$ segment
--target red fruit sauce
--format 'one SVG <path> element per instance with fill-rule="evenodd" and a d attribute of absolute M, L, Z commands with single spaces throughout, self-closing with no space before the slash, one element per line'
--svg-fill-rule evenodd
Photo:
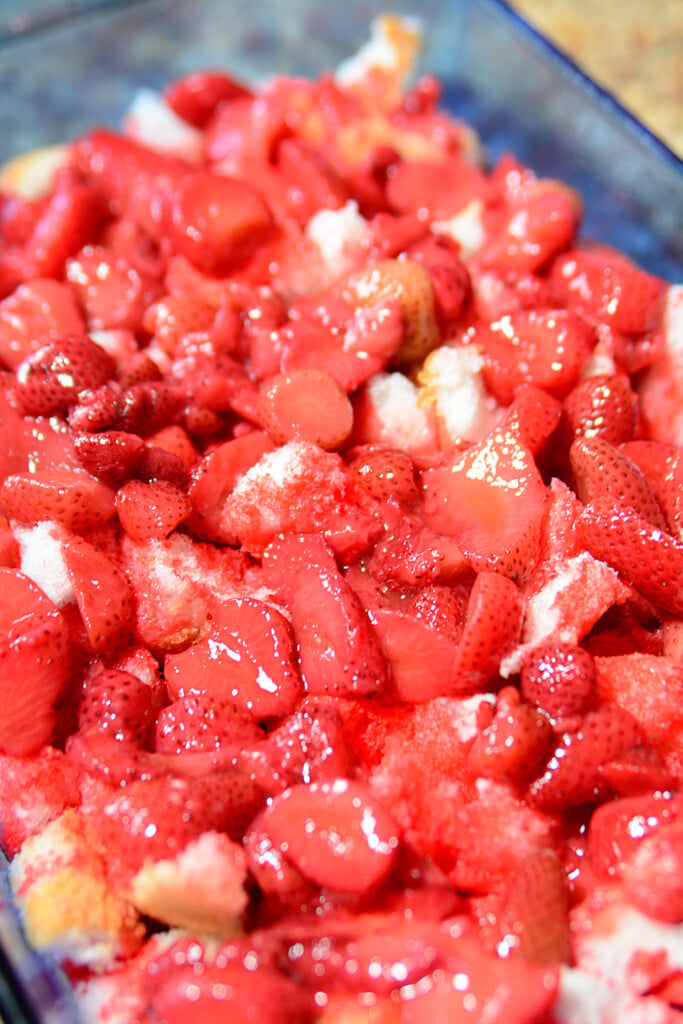
<path fill-rule="evenodd" d="M 683 291 L 580 235 L 581 201 L 567 185 L 539 179 L 511 157 L 484 166 L 470 130 L 439 106 L 439 86 L 431 77 L 402 92 L 399 53 L 415 44 L 408 24 L 387 16 L 372 29 L 397 48 L 395 68 L 361 62 L 311 81 L 278 78 L 253 90 L 215 69 L 172 83 L 156 103 L 163 122 L 176 118 L 175 141 L 159 138 L 153 114 L 133 113 L 121 132 L 97 130 L 67 144 L 43 195 L 1 194 L 0 293 L 0 838 L 27 938 L 65 971 L 84 1024 L 251 1021 L 260 1024 L 640 1024 L 673 1024 L 683 1012 L 683 817 L 683 538 L 679 463 L 683 429 Z"/>

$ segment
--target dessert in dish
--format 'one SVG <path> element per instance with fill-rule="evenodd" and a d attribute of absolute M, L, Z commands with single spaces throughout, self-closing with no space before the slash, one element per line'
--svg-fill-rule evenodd
<path fill-rule="evenodd" d="M 683 833 L 678 818 L 683 734 L 681 456 L 683 291 L 581 233 L 581 198 L 561 182 L 539 179 L 510 154 L 489 168 L 473 131 L 440 105 L 439 83 L 429 76 L 407 83 L 420 39 L 415 24 L 385 16 L 358 57 L 313 81 L 279 78 L 253 87 L 211 70 L 138 95 L 120 132 L 100 129 L 7 166 L 1 179 L 0 356 L 2 375 L 0 822 L 16 900 L 30 943 L 62 964 L 84 1021 L 153 1023 L 236 1019 L 272 1024 L 416 1024 L 436 1020 L 507 1024 L 670 1024 L 683 1008 Z"/>

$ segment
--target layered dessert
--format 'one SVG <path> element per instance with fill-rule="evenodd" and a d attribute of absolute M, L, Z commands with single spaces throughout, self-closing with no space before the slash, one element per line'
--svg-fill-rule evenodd
<path fill-rule="evenodd" d="M 274 1024 L 676 1024 L 683 1011 L 683 807 L 683 290 L 581 232 L 582 198 L 562 182 L 540 178 L 511 154 L 489 165 L 474 131 L 443 106 L 438 80 L 411 77 L 420 40 L 417 24 L 385 15 L 355 58 L 314 80 L 279 77 L 254 86 L 212 69 L 138 95 L 119 131 L 102 128 L 7 163 L 0 176 L 0 838 L 27 941 L 68 977 L 83 1024 L 179 1024 L 233 1020 Z"/>

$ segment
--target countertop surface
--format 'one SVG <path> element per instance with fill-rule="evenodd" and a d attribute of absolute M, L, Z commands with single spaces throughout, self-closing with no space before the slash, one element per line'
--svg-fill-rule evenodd
<path fill-rule="evenodd" d="M 649 4 L 639 0 L 507 0 L 513 7 L 561 49 L 580 67 L 611 93 L 680 156 L 683 156 L 683 5 L 680 0 L 657 0 Z M 79 7 L 79 0 L 0 0 L 0 35 L 9 28 L 15 30 L 34 19 L 49 18 L 53 11 Z M 421 0 L 415 0 L 415 13 L 419 14 Z M 391 0 L 387 0 L 387 9 L 391 9 Z"/>

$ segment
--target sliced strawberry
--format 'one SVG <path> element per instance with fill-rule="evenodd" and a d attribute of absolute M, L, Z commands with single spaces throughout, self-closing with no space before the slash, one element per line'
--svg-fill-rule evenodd
<path fill-rule="evenodd" d="M 116 487 L 133 474 L 141 458 L 145 448 L 144 441 L 136 434 L 128 432 L 111 430 L 98 433 L 81 433 L 74 440 L 74 449 L 79 460 L 85 469 L 104 483 Z"/>
<path fill-rule="evenodd" d="M 545 772 L 532 783 L 529 792 L 532 803 L 543 810 L 556 811 L 586 803 L 599 803 L 609 797 L 611 791 L 602 774 L 601 768 L 631 749 L 643 744 L 643 732 L 634 718 L 615 704 L 603 704 L 596 709 L 587 712 L 576 732 L 564 734 L 546 766 Z"/>
<path fill-rule="evenodd" d="M 20 558 L 19 547 L 13 532 L 7 519 L 5 516 L 0 516 L 0 566 L 8 568 L 19 568 Z"/>
<path fill-rule="evenodd" d="M 447 158 L 442 157 L 439 161 L 413 160 L 402 161 L 395 166 L 387 182 L 387 198 L 392 208 L 402 213 L 412 212 L 423 219 L 434 220 L 446 220 L 459 212 L 474 198 L 493 197 L 493 188 L 480 168 L 457 153 Z"/>
<path fill-rule="evenodd" d="M 73 537 L 63 543 L 63 555 L 76 596 L 78 606 L 92 650 L 98 653 L 108 653 L 130 642 L 134 619 L 134 597 L 128 581 L 121 571 L 105 553 L 94 545 L 80 538 Z"/>
<path fill-rule="evenodd" d="M 337 210 L 348 200 L 348 192 L 345 182 L 326 159 L 320 150 L 295 137 L 287 136 L 278 143 L 275 161 L 275 166 L 284 183 L 287 208 L 301 226 L 305 226 L 318 211 L 326 209 Z"/>
<path fill-rule="evenodd" d="M 578 521 L 580 535 L 590 552 L 597 558 L 607 562 L 629 583 L 661 609 L 679 616 L 683 614 L 683 544 L 653 525 L 632 509 L 611 498 L 603 497 L 587 504 Z"/>
<path fill-rule="evenodd" d="M 428 625 L 432 629 L 442 633 L 455 643 L 459 641 L 463 631 L 469 594 L 469 590 L 465 584 L 450 586 L 437 584 L 421 588 L 410 601 L 409 608 L 410 612 Z"/>
<path fill-rule="evenodd" d="M 85 730 L 96 728 L 122 742 L 134 742 L 144 747 L 153 724 L 158 703 L 154 689 L 130 673 L 114 669 L 105 669 L 87 681 L 79 709 L 79 728 Z"/>
<path fill-rule="evenodd" d="M 682 808 L 680 797 L 664 793 L 654 793 L 614 800 L 602 805 L 595 810 L 591 818 L 588 830 L 588 849 L 593 869 L 599 877 L 609 879 L 620 878 L 626 865 L 643 839 L 665 826 L 680 820 Z"/>
<path fill-rule="evenodd" d="M 2 717 L 0 721 L 0 748 L 7 754 L 27 756 L 35 753 L 49 741 L 55 724 L 54 703 L 70 671 L 68 628 L 60 612 L 36 585 L 18 570 L 0 567 L 2 602 L 0 608 L 0 678 L 2 682 Z"/>
<path fill-rule="evenodd" d="M 64 336 L 82 334 L 85 326 L 72 293 L 67 286 L 51 279 L 45 278 L 21 284 L 15 291 L 0 303 L 0 361 L 14 371 L 21 362 L 42 346 L 47 338 L 54 339 Z"/>
<path fill-rule="evenodd" d="M 523 579 L 529 574 L 537 558 L 541 524 L 546 502 L 546 490 L 530 451 L 512 434 L 504 435 L 494 431 L 489 437 L 461 453 L 452 454 L 442 467 L 425 470 L 422 475 L 425 498 L 425 510 L 432 527 L 454 538 L 475 570 L 494 570 L 512 578 Z"/>
<path fill-rule="evenodd" d="M 507 408 L 497 428 L 503 433 L 515 433 L 534 455 L 538 453 L 545 441 L 551 436 L 561 417 L 562 408 L 559 402 L 551 394 L 532 384 L 524 384 L 517 388 L 511 403 Z"/>
<path fill-rule="evenodd" d="M 683 825 L 679 824 L 664 826 L 642 840 L 625 866 L 622 876 L 625 894 L 629 900 L 645 914 L 659 921 L 674 925 L 683 923 Z"/>
<path fill-rule="evenodd" d="M 296 666 L 292 633 L 288 620 L 273 607 L 259 601 L 248 599 L 227 600 L 214 610 L 214 620 L 209 635 L 184 651 L 167 656 L 165 673 L 169 691 L 173 697 L 204 693 L 216 699 L 232 701 L 255 719 L 281 718 L 292 711 L 301 693 L 301 680 Z"/>
<path fill-rule="evenodd" d="M 127 258 L 101 245 L 87 245 L 67 261 L 65 275 L 84 313 L 89 329 L 95 330 L 124 328 L 136 332 L 141 328 L 143 315 L 146 308 L 156 296 L 158 285 L 153 286 Z"/>
<path fill-rule="evenodd" d="M 627 334 L 639 334 L 656 329 L 660 324 L 666 296 L 666 283 L 638 268 L 624 256 L 599 249 L 593 250 L 575 250 L 558 259 L 552 270 L 554 289 L 569 307 L 591 322 L 602 321 Z"/>
<path fill-rule="evenodd" d="M 86 473 L 69 470 L 53 471 L 41 470 L 34 473 L 21 473 L 8 476 L 0 490 L 0 503 L 6 515 L 21 522 L 34 523 L 51 519 L 76 532 L 86 532 L 102 525 L 110 520 L 114 513 L 114 494 L 112 490 Z"/>
<path fill-rule="evenodd" d="M 657 484 L 656 495 L 665 517 L 669 530 L 679 541 L 683 541 L 683 454 L 678 450 L 666 460 L 663 473 Z"/>
<path fill-rule="evenodd" d="M 396 520 L 396 505 L 388 503 L 383 507 L 384 517 L 384 532 L 365 561 L 366 571 L 382 585 L 420 586 L 471 578 L 471 571 L 467 561 L 455 540 L 450 536 L 438 533 L 424 524 L 420 517 L 406 513 Z"/>
<path fill-rule="evenodd" d="M 382 445 L 364 445 L 352 450 L 349 469 L 371 496 L 380 500 L 391 498 L 402 503 L 409 503 L 419 498 L 419 492 L 415 478 L 415 465 L 409 453 L 402 450 Z"/>
<path fill-rule="evenodd" d="M 272 219 L 268 208 L 259 195 L 244 181 L 206 171 L 195 171 L 184 178 L 177 187 L 173 201 L 171 219 L 171 237 L 175 250 L 187 257 L 196 267 L 208 273 L 224 273 L 249 256 L 271 231 Z"/>
<path fill-rule="evenodd" d="M 64 167 L 57 172 L 53 189 L 31 235 L 25 244 L 23 252 L 33 277 L 62 277 L 66 260 L 81 248 L 92 236 L 103 219 L 106 212 L 101 197 L 96 190 L 69 167 Z"/>
<path fill-rule="evenodd" d="M 387 659 L 394 692 L 400 701 L 418 702 L 453 693 L 459 689 L 454 679 L 453 669 L 455 646 L 452 640 L 443 633 L 432 629 L 426 622 L 396 609 L 374 609 L 370 617 L 381 646 Z"/>
<path fill-rule="evenodd" d="M 300 572 L 311 573 L 321 569 L 331 572 L 336 571 L 337 565 L 333 551 L 321 535 L 316 533 L 285 533 L 274 538 L 264 551 L 262 561 L 265 582 L 275 593 L 289 604 L 297 576 Z"/>
<path fill-rule="evenodd" d="M 578 383 L 563 402 L 563 418 L 570 440 L 575 436 L 600 437 L 613 444 L 628 442 L 634 437 L 638 420 L 638 399 L 630 384 L 629 378 L 622 374 L 608 375 L 590 376 Z"/>
<path fill-rule="evenodd" d="M 545 266 L 555 255 L 568 247 L 574 236 L 580 216 L 580 200 L 575 192 L 559 182 L 530 180 L 521 185 L 514 193 L 502 217 L 502 223 L 495 230 L 477 255 L 484 266 L 498 268 L 505 271 L 536 271 Z"/>
<path fill-rule="evenodd" d="M 621 451 L 604 439 L 597 437 L 577 437 L 571 445 L 569 455 L 576 482 L 575 491 L 584 504 L 603 497 L 612 499 L 632 509 L 650 523 L 661 529 L 667 529 L 664 517 L 657 501 L 639 467 Z"/>
<path fill-rule="evenodd" d="M 196 128 L 206 128 L 214 115 L 226 102 L 251 95 L 248 88 L 221 71 L 194 71 L 169 84 L 164 91 L 164 98 L 166 102 L 177 115 Z"/>
<path fill-rule="evenodd" d="M 476 578 L 469 598 L 463 631 L 457 645 L 452 669 L 455 681 L 454 692 L 465 694 L 479 691 L 495 676 L 506 653 L 510 651 L 518 639 L 521 626 L 523 605 L 521 595 L 513 582 L 498 573 L 480 572 Z"/>
<path fill-rule="evenodd" d="M 333 378 L 319 371 L 306 369 L 292 371 L 269 378 L 260 389 L 257 410 L 260 424 L 276 444 L 283 444 L 295 439 L 303 439 L 314 443 L 327 450 L 339 449 L 350 435 L 353 423 L 353 409 L 345 392 Z"/>
<path fill-rule="evenodd" d="M 240 478 L 268 452 L 273 451 L 273 445 L 264 432 L 256 431 L 218 445 L 194 466 L 188 492 L 192 505 L 192 513 L 188 521 L 188 528 L 194 535 L 204 539 L 215 539 L 219 536 L 221 511 L 225 500 Z"/>
<path fill-rule="evenodd" d="M 475 329 L 474 339 L 482 348 L 485 360 L 484 375 L 488 387 L 501 403 L 508 404 L 512 400 L 515 390 L 523 384 L 532 384 L 559 398 L 565 397 L 576 384 L 593 346 L 593 337 L 590 328 L 574 314 L 563 310 L 522 310 L 505 315 L 489 326 L 483 325 Z"/>
<path fill-rule="evenodd" d="M 123 484 L 117 492 L 115 502 L 118 518 L 127 534 L 135 540 L 161 539 L 167 536 L 190 516 L 192 504 L 188 495 L 172 484 L 160 479 L 150 483 L 133 479 Z"/>
<path fill-rule="evenodd" d="M 45 344 L 20 364 L 17 370 L 16 396 L 24 412 L 30 415 L 47 415 L 65 410 L 71 405 L 76 403 L 80 392 L 99 387 L 115 375 L 115 363 L 111 357 L 85 334 L 62 336 Z"/>
<path fill-rule="evenodd" d="M 309 574 L 300 573 L 295 579 L 291 604 L 293 626 L 298 644 L 301 671 L 309 692 L 348 695 L 378 693 L 386 684 L 386 666 L 379 644 L 369 620 L 359 600 L 342 576 L 336 570 L 320 569 Z"/>
<path fill-rule="evenodd" d="M 638 652 L 636 653 L 595 658 L 598 692 L 601 697 L 612 702 L 632 715 L 642 729 L 647 741 L 655 747 L 664 758 L 670 771 L 678 777 L 683 769 L 683 714 L 681 710 L 681 694 L 683 690 L 683 666 L 658 656 Z"/>
<path fill-rule="evenodd" d="M 342 296 L 353 306 L 372 307 L 391 300 L 399 304 L 404 320 L 404 341 L 396 356 L 398 362 L 409 364 L 420 361 L 439 344 L 440 334 L 435 311 L 433 285 L 428 271 L 415 260 L 385 260 L 353 273 L 340 287 Z"/>
<path fill-rule="evenodd" d="M 359 783 L 343 779 L 294 786 L 274 798 L 263 815 L 263 826 L 276 848 L 280 847 L 303 875 L 318 885 L 346 892 L 365 892 L 380 884 L 392 870 L 399 847 L 399 831 L 390 816 L 367 789 Z"/>
<path fill-rule="evenodd" d="M 190 695 L 178 698 L 160 712 L 156 720 L 155 749 L 158 753 L 176 755 L 187 753 L 206 752 L 231 746 L 237 748 L 258 742 L 264 736 L 261 728 L 230 701 L 212 698 L 205 693 L 194 693 Z"/>

